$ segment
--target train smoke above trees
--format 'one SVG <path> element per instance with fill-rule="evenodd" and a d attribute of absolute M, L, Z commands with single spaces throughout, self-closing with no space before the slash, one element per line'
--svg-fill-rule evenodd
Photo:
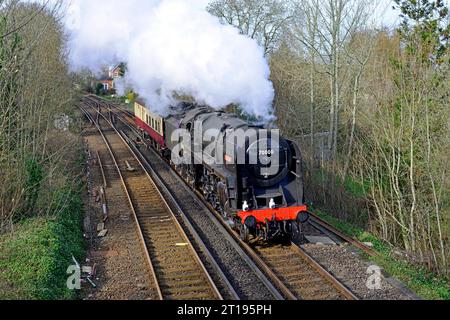
<path fill-rule="evenodd" d="M 98 73 L 101 66 L 109 65 L 119 62 L 126 62 L 127 66 L 126 82 L 144 98 L 154 111 L 166 113 L 168 106 L 174 102 L 174 94 L 192 96 L 198 102 L 207 104 L 215 108 L 221 108 L 231 104 L 238 104 L 248 113 L 266 120 L 271 118 L 272 106 L 274 95 L 273 84 L 269 81 L 270 70 L 262 49 L 250 38 L 240 35 L 235 28 L 223 25 L 206 11 L 207 0 L 145 0 L 111 0 L 106 3 L 100 0 L 76 0 L 70 8 L 66 23 L 69 33 L 70 64 L 74 70 L 86 68 Z"/>

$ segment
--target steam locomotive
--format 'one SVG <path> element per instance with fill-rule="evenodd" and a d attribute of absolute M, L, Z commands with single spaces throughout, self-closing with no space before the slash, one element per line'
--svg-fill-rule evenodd
<path fill-rule="evenodd" d="M 144 139 L 148 140 L 165 158 L 173 163 L 177 171 L 192 187 L 200 192 L 208 203 L 235 229 L 239 232 L 242 240 L 247 241 L 252 237 L 266 241 L 281 239 L 300 240 L 303 236 L 301 230 L 303 224 L 309 220 L 308 209 L 304 201 L 301 152 L 297 145 L 291 141 L 281 138 L 276 132 L 266 130 L 261 126 L 250 125 L 233 114 L 216 111 L 208 107 L 187 103 L 182 103 L 172 109 L 171 115 L 164 117 L 149 111 L 142 102 L 136 101 L 135 106 L 136 125 L 140 128 Z"/>

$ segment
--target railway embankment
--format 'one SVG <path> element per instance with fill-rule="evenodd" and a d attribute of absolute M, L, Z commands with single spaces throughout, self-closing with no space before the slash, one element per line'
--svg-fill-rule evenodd
<path fill-rule="evenodd" d="M 65 208 L 56 214 L 49 217 L 43 217 L 28 219 L 18 225 L 14 233 L 0 237 L 0 299 L 29 299 L 36 300 L 73 299 L 77 298 L 76 292 L 67 288 L 67 268 L 73 263 L 72 256 L 80 261 L 84 254 L 84 245 L 83 234 L 81 230 L 82 223 L 83 209 L 80 190 L 62 189 L 58 200 L 65 204 Z"/>
<path fill-rule="evenodd" d="M 31 209 L 25 214 L 17 215 L 8 230 L 0 235 L 0 300 L 57 300 L 78 299 L 77 290 L 68 289 L 67 283 L 69 276 L 67 272 L 70 267 L 75 264 L 74 260 L 82 262 L 85 254 L 85 242 L 83 236 L 83 225 L 84 209 L 82 196 L 86 188 L 84 181 L 79 179 L 84 169 L 84 158 L 82 150 L 83 146 L 76 126 L 72 126 L 69 131 L 57 130 L 50 133 L 55 137 L 48 148 L 59 148 L 63 158 L 45 159 L 28 166 L 28 174 L 27 203 Z"/>
<path fill-rule="evenodd" d="M 381 267 L 390 280 L 394 278 L 400 281 L 422 298 L 428 300 L 450 300 L 450 285 L 449 280 L 442 276 L 439 276 L 427 270 L 411 256 L 404 252 L 379 239 L 374 235 L 356 226 L 333 217 L 321 211 L 314 211 L 319 217 L 343 233 L 363 243 L 368 243 L 376 254 L 375 256 L 370 256 L 363 253 L 362 255 L 364 259 Z"/>

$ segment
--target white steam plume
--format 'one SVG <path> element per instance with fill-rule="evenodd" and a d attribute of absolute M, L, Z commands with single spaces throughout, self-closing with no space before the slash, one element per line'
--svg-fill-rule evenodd
<path fill-rule="evenodd" d="M 248 113 L 266 120 L 270 120 L 274 95 L 273 85 L 269 80 L 270 70 L 261 48 L 250 38 L 240 35 L 235 28 L 223 25 L 205 10 L 208 0 L 111 0 L 106 2 L 102 0 L 77 0 L 71 7 L 67 25 L 70 33 L 70 56 L 73 69 L 88 68 L 94 71 L 99 71 L 99 67 L 124 61 L 129 66 L 125 81 L 140 94 L 154 111 L 165 113 L 167 106 L 173 103 L 173 92 L 193 96 L 198 102 L 207 104 L 215 108 L 221 108 L 232 103 L 240 105 Z"/>

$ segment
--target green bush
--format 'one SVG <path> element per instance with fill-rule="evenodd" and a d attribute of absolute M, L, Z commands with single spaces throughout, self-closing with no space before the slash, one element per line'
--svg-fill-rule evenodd
<path fill-rule="evenodd" d="M 13 235 L 6 235 L 0 238 L 0 299 L 11 299 L 58 300 L 76 298 L 76 292 L 68 289 L 66 283 L 68 277 L 66 273 L 68 266 L 73 265 L 72 256 L 81 261 L 84 255 L 84 243 L 82 231 L 83 205 L 80 194 L 64 190 L 58 195 L 67 201 L 64 209 L 59 211 L 58 215 L 52 219 L 44 218 L 29 219 L 18 226 Z"/>
<path fill-rule="evenodd" d="M 26 193 L 25 203 L 23 211 L 23 215 L 27 215 L 33 211 L 36 205 L 44 176 L 44 170 L 42 166 L 36 160 L 32 159 L 26 162 L 26 166 L 27 178 L 25 187 Z"/>
<path fill-rule="evenodd" d="M 105 95 L 105 92 L 104 87 L 102 83 L 97 83 L 97 85 L 95 87 L 95 94 L 100 95 Z"/>

